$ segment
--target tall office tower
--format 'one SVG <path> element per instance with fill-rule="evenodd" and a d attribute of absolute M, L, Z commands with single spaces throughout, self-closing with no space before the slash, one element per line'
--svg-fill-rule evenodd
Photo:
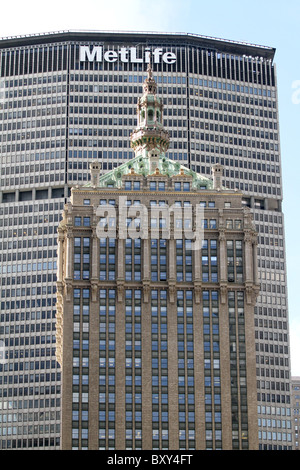
<path fill-rule="evenodd" d="M 0 133 L 1 169 L 0 230 L 1 286 L 0 336 L 6 354 L 5 363 L 0 364 L 0 448 L 54 448 L 60 444 L 60 369 L 55 360 L 55 301 L 57 225 L 71 186 L 89 181 L 89 165 L 91 161 L 101 161 L 103 172 L 111 170 L 135 156 L 127 139 L 136 125 L 136 105 L 146 74 L 147 64 L 151 61 L 159 95 L 164 99 L 163 125 L 170 133 L 169 159 L 183 164 L 199 174 L 210 176 L 211 166 L 219 162 L 224 168 L 224 186 L 243 191 L 245 204 L 251 208 L 258 233 L 258 266 L 261 289 L 255 313 L 259 439 L 261 449 L 287 449 L 292 447 L 288 319 L 282 190 L 276 74 L 273 48 L 186 34 L 109 33 L 91 32 L 58 32 L 22 37 L 0 39 Z"/>
<path fill-rule="evenodd" d="M 156 94 L 156 85 L 150 68 L 142 96 L 138 102 L 138 125 L 130 139 L 136 158 L 101 176 L 98 162 L 91 163 L 91 183 L 73 189 L 58 230 L 57 356 L 62 368 L 62 449 L 258 449 L 257 399 L 255 369 L 254 308 L 259 289 L 257 274 L 257 236 L 250 211 L 242 202 L 242 193 L 222 188 L 222 166 L 213 166 L 213 182 L 167 158 L 165 154 L 169 144 L 169 136 L 162 126 L 163 114 L 162 102 Z"/>

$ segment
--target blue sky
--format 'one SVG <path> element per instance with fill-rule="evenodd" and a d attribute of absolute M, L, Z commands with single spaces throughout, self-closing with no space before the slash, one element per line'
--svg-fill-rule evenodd
<path fill-rule="evenodd" d="M 53 0 L 46 5 L 36 0 L 6 2 L 1 7 L 1 37 L 65 30 L 92 30 L 151 31 L 191 33 L 214 37 L 247 42 L 276 48 L 275 62 L 277 67 L 277 77 L 278 81 L 281 147 L 283 174 L 284 204 L 288 276 L 290 332 L 292 352 L 292 374 L 300 376 L 300 312 L 297 289 L 299 284 L 298 267 L 300 263 L 300 252 L 298 242 L 300 234 L 299 207 L 300 165 L 299 150 L 300 128 L 299 124 L 300 112 L 300 0 L 251 0 L 250 2 L 242 0 L 215 0 L 211 2 L 200 0 L 112 0 L 59 1 Z"/>

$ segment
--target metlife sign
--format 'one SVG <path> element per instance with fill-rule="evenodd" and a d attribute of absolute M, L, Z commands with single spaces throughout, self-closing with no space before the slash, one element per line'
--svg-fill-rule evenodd
<path fill-rule="evenodd" d="M 172 52 L 168 51 L 164 52 L 162 48 L 155 48 L 152 50 L 148 47 L 142 52 L 135 47 L 121 47 L 117 50 L 107 49 L 109 50 L 104 50 L 103 46 L 80 46 L 80 50 L 79 54 L 80 62 L 106 62 L 111 63 L 119 61 L 126 63 L 151 63 L 157 64 L 163 62 L 167 64 L 174 64 L 176 61 L 176 55 Z"/>

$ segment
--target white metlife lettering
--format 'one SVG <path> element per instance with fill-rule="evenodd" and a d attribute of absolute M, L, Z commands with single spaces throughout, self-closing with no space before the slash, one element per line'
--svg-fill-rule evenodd
<path fill-rule="evenodd" d="M 158 64 L 162 61 L 167 64 L 174 64 L 176 61 L 176 57 L 175 53 L 168 51 L 164 53 L 162 48 L 155 48 L 152 52 L 149 47 L 146 47 L 143 54 L 139 54 L 138 48 L 134 47 L 130 47 L 128 48 L 123 46 L 118 49 L 118 51 L 114 50 L 103 50 L 103 46 L 93 46 L 91 50 L 89 46 L 80 46 L 80 52 L 79 57 L 81 62 L 87 61 L 91 62 L 95 61 L 100 62 L 104 61 L 109 62 L 115 62 L 119 59 L 123 63 L 151 63 L 151 55 L 153 58 L 153 63 Z"/>

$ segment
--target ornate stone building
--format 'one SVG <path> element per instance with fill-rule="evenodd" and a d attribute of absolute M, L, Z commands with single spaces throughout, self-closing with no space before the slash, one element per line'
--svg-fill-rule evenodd
<path fill-rule="evenodd" d="M 135 152 L 135 158 L 103 175 L 99 163 L 90 164 L 91 180 L 89 184 L 72 188 L 70 201 L 65 207 L 58 231 L 57 336 L 57 358 L 62 368 L 62 449 L 257 449 L 258 445 L 254 331 L 254 308 L 258 291 L 256 243 L 257 239 L 250 210 L 242 204 L 242 192 L 222 188 L 222 166 L 213 166 L 211 179 L 200 175 L 167 158 L 169 136 L 162 126 L 162 102 L 156 94 L 156 85 L 149 68 L 142 97 L 138 100 L 138 126 L 131 136 L 131 144 Z"/>

